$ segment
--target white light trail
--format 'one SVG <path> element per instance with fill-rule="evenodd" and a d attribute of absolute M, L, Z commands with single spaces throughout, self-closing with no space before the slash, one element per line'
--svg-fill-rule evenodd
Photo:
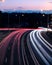
<path fill-rule="evenodd" d="M 33 40 L 32 35 L 33 37 L 33 32 L 37 32 L 36 31 L 32 31 L 30 34 L 30 39 L 35 49 L 41 58 L 45 63 L 47 65 L 49 65 L 49 63 L 42 54 L 38 48 Z M 37 44 L 38 42 L 35 37 L 34 38 L 36 41 Z"/>

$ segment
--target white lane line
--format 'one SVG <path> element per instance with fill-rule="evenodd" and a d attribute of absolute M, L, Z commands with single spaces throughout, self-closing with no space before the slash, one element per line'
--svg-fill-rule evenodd
<path fill-rule="evenodd" d="M 33 30 L 30 34 L 30 40 L 32 43 L 35 49 L 43 61 L 46 65 L 51 65 L 49 63 L 42 54 L 37 47 L 32 38 L 32 35 L 34 31 Z M 35 30 L 35 32 L 36 32 L 36 31 Z M 37 43 L 37 40 L 36 41 Z"/>

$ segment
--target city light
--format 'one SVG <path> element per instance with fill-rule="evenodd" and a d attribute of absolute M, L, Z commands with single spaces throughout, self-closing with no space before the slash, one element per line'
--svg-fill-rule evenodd
<path fill-rule="evenodd" d="M 15 16 L 17 17 L 17 13 Z"/>
<path fill-rule="evenodd" d="M 24 14 L 21 15 L 24 16 Z"/>
<path fill-rule="evenodd" d="M 44 17 L 45 15 L 46 14 L 41 15 Z"/>

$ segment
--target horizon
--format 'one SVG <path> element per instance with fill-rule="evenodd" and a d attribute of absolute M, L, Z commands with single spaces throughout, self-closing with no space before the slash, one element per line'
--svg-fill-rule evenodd
<path fill-rule="evenodd" d="M 52 10 L 25 10 L 19 9 L 21 10 L 15 9 L 16 10 L 10 9 L 2 9 L 4 10 L 0 10 L 2 13 L 6 13 L 4 12 L 9 13 L 36 13 L 47 14 L 52 14 Z"/>

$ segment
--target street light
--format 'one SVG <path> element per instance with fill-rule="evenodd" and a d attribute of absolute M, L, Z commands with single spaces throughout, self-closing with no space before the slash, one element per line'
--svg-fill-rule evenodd
<path fill-rule="evenodd" d="M 44 17 L 45 15 L 46 14 L 41 15 Z"/>
<path fill-rule="evenodd" d="M 22 14 L 22 18 L 24 15 L 25 14 Z"/>
<path fill-rule="evenodd" d="M 17 17 L 19 15 L 16 14 L 15 16 Z"/>

